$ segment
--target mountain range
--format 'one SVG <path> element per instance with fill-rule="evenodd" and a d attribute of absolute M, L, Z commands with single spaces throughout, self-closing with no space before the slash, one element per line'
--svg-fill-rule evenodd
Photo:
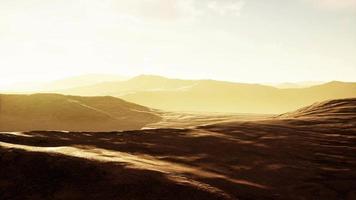
<path fill-rule="evenodd" d="M 231 113 L 240 113 L 277 114 L 291 111 L 316 102 L 334 99 L 356 97 L 356 83 L 335 81 L 303 88 L 285 88 L 283 89 L 265 85 L 240 83 L 210 80 L 193 80 L 171 79 L 159 76 L 145 75 L 141 75 L 128 80 L 107 82 L 61 90 L 53 90 L 52 92 L 70 95 L 93 96 L 113 96 L 148 107 L 165 110 L 172 111 L 216 112 Z"/>

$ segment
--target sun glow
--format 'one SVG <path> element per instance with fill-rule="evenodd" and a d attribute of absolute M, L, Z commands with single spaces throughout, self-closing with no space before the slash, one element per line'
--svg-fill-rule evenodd
<path fill-rule="evenodd" d="M 207 78 L 240 82 L 286 82 L 316 80 L 320 81 L 335 80 L 353 81 L 356 73 L 356 44 L 355 12 L 349 12 L 354 6 L 341 6 L 347 3 L 353 5 L 352 1 L 318 1 L 320 5 L 334 5 L 333 12 L 321 6 L 315 7 L 316 1 L 274 1 L 267 5 L 259 1 L 249 1 L 239 0 L 233 1 L 161 0 L 129 1 L 118 0 L 88 1 L 2 0 L 0 4 L 0 12 L 2 16 L 0 20 L 0 84 L 2 88 L 17 82 L 35 82 L 53 80 L 76 75 L 92 73 L 118 74 L 126 76 L 132 76 L 140 74 L 154 74 L 172 77 L 197 79 Z M 276 12 L 271 10 L 289 10 Z"/>

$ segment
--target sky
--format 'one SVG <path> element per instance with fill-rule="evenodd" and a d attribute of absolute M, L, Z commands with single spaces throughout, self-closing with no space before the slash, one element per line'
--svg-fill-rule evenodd
<path fill-rule="evenodd" d="M 133 76 L 141 74 L 150 74 L 189 79 L 212 79 L 254 83 L 278 82 L 319 81 L 339 80 L 344 81 L 356 81 L 356 0 L 188 0 L 23 0 L 0 0 L 0 87 L 17 82 L 45 81 L 83 74 L 117 74 L 125 76 Z"/>

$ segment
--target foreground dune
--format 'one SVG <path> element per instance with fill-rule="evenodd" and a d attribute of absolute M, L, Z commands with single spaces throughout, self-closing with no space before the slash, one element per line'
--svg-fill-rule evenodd
<path fill-rule="evenodd" d="M 228 120 L 222 123 L 180 129 L 166 128 L 116 132 L 51 132 L 45 131 L 0 133 L 0 199 L 347 199 L 351 200 L 356 198 L 356 108 L 356 99 L 340 99 L 321 103 L 287 114 L 263 119 L 247 121 Z"/>

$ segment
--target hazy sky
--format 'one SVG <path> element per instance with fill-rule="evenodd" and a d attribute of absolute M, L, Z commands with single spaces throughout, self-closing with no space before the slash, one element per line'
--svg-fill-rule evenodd
<path fill-rule="evenodd" d="M 241 82 L 277 82 L 315 80 L 322 81 L 333 80 L 356 81 L 356 0 L 142 0 L 0 0 L 0 85 L 16 82 L 57 79 L 68 76 L 91 73 L 112 73 L 124 75 L 153 74 L 184 78 L 208 78 Z"/>

